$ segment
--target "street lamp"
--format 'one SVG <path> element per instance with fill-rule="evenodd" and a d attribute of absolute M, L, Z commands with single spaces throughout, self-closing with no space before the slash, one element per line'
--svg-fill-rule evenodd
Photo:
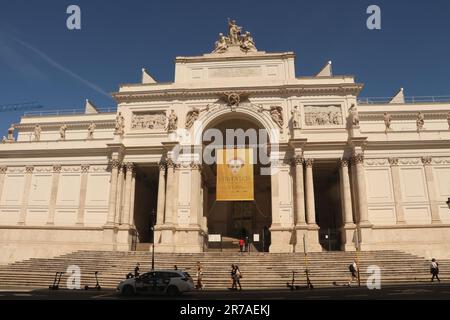
<path fill-rule="evenodd" d="M 153 233 L 152 238 L 152 258 L 151 267 L 151 271 L 154 271 L 154 256 L 155 248 L 154 244 L 155 240 L 155 232 L 154 228 L 155 224 L 155 211 L 153 208 L 152 212 L 151 221 L 151 230 Z"/>
<path fill-rule="evenodd" d="M 449 197 L 446 203 L 447 203 L 447 204 L 450 210 L 450 197 Z"/>

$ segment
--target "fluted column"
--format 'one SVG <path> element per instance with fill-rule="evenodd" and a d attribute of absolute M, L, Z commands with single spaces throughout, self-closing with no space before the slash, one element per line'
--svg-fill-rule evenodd
<path fill-rule="evenodd" d="M 134 220 L 134 216 L 135 198 L 136 178 L 136 170 L 133 170 L 132 175 L 131 189 L 130 208 L 130 215 L 129 224 L 130 226 L 134 226 L 135 225 Z"/>
<path fill-rule="evenodd" d="M 347 159 L 341 159 L 340 162 L 341 189 L 342 205 L 342 210 L 344 225 L 353 225 L 354 223 L 353 219 L 352 206 L 351 192 L 349 175 L 348 166 L 349 164 Z"/>
<path fill-rule="evenodd" d="M 0 169 L 0 200 L 1 200 L 3 189 L 5 176 L 7 169 L 7 167 L 5 166 L 1 166 Z"/>
<path fill-rule="evenodd" d="M 165 200 L 166 182 L 165 180 L 166 176 L 166 162 L 162 160 L 159 164 L 159 175 L 158 188 L 157 209 L 157 217 L 156 224 L 161 226 L 164 222 L 164 212 L 165 204 L 166 198 Z"/>
<path fill-rule="evenodd" d="M 364 163 L 364 158 L 363 154 L 359 153 L 353 156 L 353 162 L 356 168 L 358 198 L 359 220 L 359 224 L 369 224 L 368 215 L 368 207 L 367 202 L 366 185 Z"/>
<path fill-rule="evenodd" d="M 88 175 L 89 169 L 89 165 L 82 165 L 81 168 L 81 174 L 80 193 L 78 210 L 77 219 L 77 225 L 84 225 L 85 207 L 87 191 Z"/>
<path fill-rule="evenodd" d="M 60 173 L 62 166 L 58 164 L 59 165 L 53 165 L 53 170 L 52 183 L 50 199 L 49 206 L 49 212 L 48 216 L 47 225 L 54 225 L 55 214 L 56 210 L 56 206 L 58 190 L 59 183 Z"/>
<path fill-rule="evenodd" d="M 164 223 L 167 224 L 172 224 L 173 222 L 173 206 L 174 198 L 173 200 L 174 188 L 175 188 L 174 183 L 175 166 L 174 162 L 170 159 L 168 159 L 167 164 L 167 185 L 166 189 L 167 191 L 167 195 L 168 195 L 165 200 L 165 212 Z"/>
<path fill-rule="evenodd" d="M 396 214 L 396 223 L 399 224 L 404 224 L 405 222 L 404 210 L 403 206 L 403 202 L 401 190 L 400 175 L 400 171 L 398 165 L 398 158 L 389 158 L 388 160 L 391 167 L 391 171 L 393 186 L 394 197 Z"/>
<path fill-rule="evenodd" d="M 425 175 L 429 201 L 430 202 L 431 212 L 432 223 L 437 224 L 442 223 L 440 216 L 437 195 L 436 197 L 436 193 L 433 170 L 431 165 L 432 157 L 422 157 L 422 161 L 424 166 Z"/>
<path fill-rule="evenodd" d="M 126 163 L 126 173 L 125 188 L 124 193 L 125 191 L 125 196 L 123 208 L 123 216 L 121 220 L 123 225 L 129 225 L 130 217 L 130 207 L 131 199 L 132 181 L 132 177 L 134 169 L 134 164 L 130 162 Z"/>
<path fill-rule="evenodd" d="M 301 226 L 306 225 L 305 206 L 304 180 L 303 171 L 303 159 L 301 156 L 297 156 L 294 158 L 295 172 L 295 209 L 296 217 L 295 222 L 297 226 Z"/>
<path fill-rule="evenodd" d="M 118 174 L 118 170 L 120 165 L 120 161 L 116 159 L 114 159 L 111 163 L 111 169 L 112 167 L 111 174 L 110 185 L 109 204 L 108 208 L 107 225 L 111 226 L 114 225 L 115 214 L 116 210 L 117 184 Z"/>
<path fill-rule="evenodd" d="M 313 176 L 313 165 L 314 159 L 305 159 L 304 162 L 305 162 L 306 170 L 306 184 L 305 188 L 306 198 L 306 205 L 307 221 L 308 225 L 311 225 L 316 226 L 315 207 L 314 189 Z"/>
<path fill-rule="evenodd" d="M 199 206 L 201 201 L 200 198 L 201 179 L 200 174 L 200 170 L 201 166 L 197 163 L 191 163 L 191 199 L 190 204 L 191 208 L 190 217 L 190 224 L 194 226 L 200 226 L 201 221 L 199 219 Z"/>
<path fill-rule="evenodd" d="M 24 187 L 24 191 L 23 191 L 21 207 L 19 220 L 18 223 L 19 225 L 23 225 L 25 224 L 28 206 L 28 202 L 29 198 L 31 185 L 32 175 L 34 170 L 34 166 L 26 166 L 25 182 Z"/>
<path fill-rule="evenodd" d="M 116 225 L 120 224 L 121 222 L 122 215 L 123 211 L 123 200 L 124 190 L 123 192 L 124 186 L 124 181 L 125 175 L 124 171 L 125 169 L 123 164 L 119 168 L 118 174 L 116 202 L 116 209 L 115 216 L 114 220 Z"/>

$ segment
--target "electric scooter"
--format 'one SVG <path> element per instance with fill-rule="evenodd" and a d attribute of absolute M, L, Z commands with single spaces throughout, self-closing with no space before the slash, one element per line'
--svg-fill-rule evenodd
<path fill-rule="evenodd" d="M 96 285 L 94 287 L 90 287 L 87 285 L 85 285 L 85 290 L 90 290 L 90 289 L 92 290 L 96 289 L 97 290 L 101 290 L 101 287 L 99 283 L 97 275 L 98 273 L 98 271 L 95 271 L 95 273 Z"/>
<path fill-rule="evenodd" d="M 299 290 L 300 288 L 300 286 L 294 284 L 295 282 L 295 271 L 292 271 L 292 278 L 291 283 L 286 283 L 286 286 L 292 290 Z"/>
<path fill-rule="evenodd" d="M 57 290 L 59 289 L 59 285 L 61 278 L 63 274 L 63 272 L 56 272 L 53 284 L 49 286 L 49 290 Z"/>

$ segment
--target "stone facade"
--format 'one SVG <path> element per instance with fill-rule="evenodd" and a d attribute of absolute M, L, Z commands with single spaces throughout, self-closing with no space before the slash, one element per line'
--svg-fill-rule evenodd
<path fill-rule="evenodd" d="M 199 155 L 204 130 L 243 121 L 268 131 L 272 174 L 258 182 L 252 234 L 267 227 L 270 234 L 270 252 L 303 252 L 305 238 L 308 251 L 325 250 L 320 238 L 323 222 L 321 213 L 331 206 L 321 203 L 322 192 L 314 185 L 324 179 L 326 169 L 336 172 L 334 193 L 338 204 L 332 212 L 338 222 L 333 225 L 339 234 L 340 250 L 355 250 L 355 234 L 362 250 L 398 249 L 426 256 L 450 257 L 450 210 L 445 202 L 450 195 L 450 132 L 448 122 L 450 103 L 364 104 L 358 102 L 358 95 L 362 87 L 352 76 L 296 77 L 293 52 L 273 53 L 244 49 L 243 38 L 235 44 L 227 39 L 219 40 L 215 52 L 193 57 L 177 57 L 175 61 L 175 79 L 173 83 L 148 82 L 121 86 L 113 96 L 118 103 L 117 112 L 67 115 L 25 116 L 15 126 L 17 140 L 0 146 L 0 264 L 31 257 L 46 257 L 81 249 L 128 250 L 136 248 L 136 243 L 154 241 L 157 251 L 174 252 L 203 252 L 208 234 L 235 228 L 228 213 L 230 206 L 216 206 L 214 196 L 214 177 Z M 247 215 L 239 211 L 240 226 L 245 226 Z M 117 115 L 120 111 L 122 118 L 117 135 Z M 390 115 L 388 131 L 385 113 Z M 64 124 L 64 140 L 59 129 Z"/>

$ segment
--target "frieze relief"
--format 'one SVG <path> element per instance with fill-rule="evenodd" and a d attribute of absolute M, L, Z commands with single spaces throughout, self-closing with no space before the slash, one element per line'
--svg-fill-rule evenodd
<path fill-rule="evenodd" d="M 139 112 L 133 113 L 131 123 L 131 130 L 164 130 L 166 127 L 166 113 L 163 111 L 155 111 L 151 112 Z"/>
<path fill-rule="evenodd" d="M 35 172 L 40 173 L 52 173 L 53 171 L 53 167 L 35 167 Z"/>
<path fill-rule="evenodd" d="M 400 165 L 422 165 L 422 161 L 421 158 L 400 158 L 398 162 L 399 162 Z"/>
<path fill-rule="evenodd" d="M 388 159 L 384 159 L 380 158 L 381 159 L 365 159 L 365 165 L 370 166 L 385 166 L 389 165 Z"/>
<path fill-rule="evenodd" d="M 431 163 L 434 164 L 450 164 L 450 157 L 433 157 Z"/>
<path fill-rule="evenodd" d="M 304 106 L 305 122 L 306 126 L 335 126 L 342 125 L 343 121 L 342 110 L 340 105 L 335 105 L 313 106 Z"/>
<path fill-rule="evenodd" d="M 81 166 L 63 166 L 62 169 L 63 172 L 81 172 Z"/>

